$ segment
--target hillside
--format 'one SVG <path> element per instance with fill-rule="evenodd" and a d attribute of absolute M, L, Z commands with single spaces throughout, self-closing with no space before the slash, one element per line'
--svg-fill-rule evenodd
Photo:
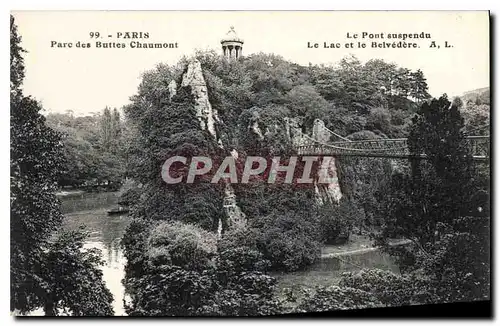
<path fill-rule="evenodd" d="M 490 88 L 488 87 L 483 87 L 485 88 L 481 88 L 465 92 L 461 97 L 462 100 L 466 105 L 471 102 L 477 104 L 490 104 Z"/>

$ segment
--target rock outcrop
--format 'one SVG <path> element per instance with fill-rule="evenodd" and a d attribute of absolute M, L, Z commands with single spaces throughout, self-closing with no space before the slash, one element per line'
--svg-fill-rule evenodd
<path fill-rule="evenodd" d="M 259 125 L 258 122 L 259 121 L 254 121 L 251 126 L 251 130 L 257 135 L 259 140 L 264 140 L 264 135 L 263 135 Z"/>
<path fill-rule="evenodd" d="M 312 140 L 306 137 L 305 137 L 301 131 L 300 122 L 297 118 L 291 118 L 285 117 L 286 133 L 288 138 L 294 146 L 297 146 L 309 144 Z"/>
<path fill-rule="evenodd" d="M 189 62 L 187 71 L 183 76 L 181 86 L 183 87 L 190 86 L 195 100 L 196 115 L 199 121 L 202 130 L 208 130 L 220 147 L 223 148 L 221 140 L 216 131 L 215 127 L 216 123 L 221 123 L 217 110 L 212 107 L 209 100 L 208 89 L 202 71 L 201 64 L 196 58 Z M 244 227 L 246 224 L 246 217 L 236 203 L 236 198 L 232 186 L 228 182 L 225 187 L 224 207 L 229 218 L 228 227 L 235 228 Z M 220 238 L 222 234 L 222 221 L 219 220 L 218 233 Z M 176 84 L 171 82 L 168 87 L 176 90 Z M 236 151 L 232 149 L 231 154 L 238 156 Z"/>
<path fill-rule="evenodd" d="M 224 206 L 228 214 L 229 218 L 229 228 L 242 228 L 246 227 L 246 219 L 245 215 L 237 204 L 236 200 L 236 196 L 232 187 L 228 184 L 225 189 Z"/>
<path fill-rule="evenodd" d="M 195 100 L 196 115 L 200 123 L 200 128 L 209 132 L 221 148 L 224 148 L 216 129 L 216 124 L 221 123 L 217 110 L 212 107 L 209 100 L 208 89 L 202 71 L 201 64 L 198 60 L 194 59 L 189 62 L 186 73 L 182 77 L 181 87 L 190 86 Z M 301 121 L 296 118 L 285 118 L 286 132 L 288 137 L 295 146 L 298 146 L 312 143 L 314 139 L 327 144 L 330 140 L 330 134 L 325 127 L 323 121 L 319 120 L 315 121 L 312 137 L 305 135 L 301 130 Z M 327 178 L 333 182 L 326 184 L 315 184 L 318 204 L 334 203 L 338 202 L 342 196 L 337 177 L 337 171 L 334 157 L 325 159 L 329 162 L 317 173 L 324 173 Z M 231 184 L 226 184 L 225 189 L 224 207 L 227 213 L 229 219 L 228 224 L 228 228 L 240 228 L 246 226 L 246 219 L 245 215 L 237 205 L 236 198 Z M 265 138 L 262 127 L 256 121 L 249 126 L 261 141 Z M 174 80 L 168 86 L 171 97 L 175 95 L 177 91 L 177 86 Z M 222 222 L 219 220 L 219 237 L 222 233 Z M 233 149 L 230 153 L 237 158 L 238 153 Z M 271 131 L 268 126 L 265 126 L 266 134 Z M 281 128 L 277 127 L 272 130 Z"/>
<path fill-rule="evenodd" d="M 183 76 L 181 86 L 183 87 L 190 86 L 195 99 L 196 115 L 200 122 L 200 126 L 202 130 L 208 130 L 219 143 L 220 145 L 220 140 L 216 134 L 215 123 L 220 121 L 217 110 L 213 109 L 209 100 L 207 86 L 202 72 L 201 63 L 195 59 L 190 61 L 187 71 Z"/>
<path fill-rule="evenodd" d="M 330 142 L 331 134 L 326 129 L 325 123 L 321 120 L 319 119 L 315 119 L 313 127 L 312 135 L 312 139 L 313 138 L 322 143 L 326 143 Z"/>
<path fill-rule="evenodd" d="M 333 181 L 331 183 L 323 184 L 315 184 L 315 190 L 317 198 L 317 202 L 321 204 L 330 203 L 338 203 L 342 197 L 342 193 L 339 185 L 336 165 L 334 157 L 323 157 L 322 160 L 327 163 L 321 165 L 321 168 L 318 172 L 318 179 L 323 173 L 323 177 Z M 315 119 L 313 128 L 312 137 L 308 137 L 303 134 L 300 127 L 300 120 L 293 118 L 285 118 L 287 128 L 286 132 L 288 137 L 294 146 L 308 145 L 314 143 L 313 139 L 321 143 L 329 143 L 331 135 L 329 131 L 327 130 L 323 121 L 319 119 Z"/>
<path fill-rule="evenodd" d="M 320 198 L 323 203 L 327 202 L 334 203 L 338 203 L 342 196 L 342 194 L 338 180 L 338 176 L 337 169 L 334 157 L 323 157 L 323 160 L 329 164 L 322 165 L 322 169 L 317 173 L 324 174 L 328 180 L 332 180 L 332 182 L 325 184 L 320 184 L 317 188 L 317 194 Z M 319 119 L 315 119 L 313 127 L 312 137 L 319 142 L 327 144 L 331 142 L 331 134 L 326 127 L 324 122 Z"/>
<path fill-rule="evenodd" d="M 168 84 L 169 96 L 169 100 L 171 100 L 173 96 L 175 96 L 177 93 L 177 84 L 174 79 Z"/>
<path fill-rule="evenodd" d="M 338 179 L 337 169 L 334 157 L 324 157 L 323 160 L 329 164 L 322 165 L 320 171 L 318 171 L 318 175 L 324 174 L 327 179 L 332 181 L 325 184 L 319 184 L 316 188 L 316 193 L 319 198 L 321 203 L 338 203 L 342 197 L 342 193 L 340 187 Z"/>

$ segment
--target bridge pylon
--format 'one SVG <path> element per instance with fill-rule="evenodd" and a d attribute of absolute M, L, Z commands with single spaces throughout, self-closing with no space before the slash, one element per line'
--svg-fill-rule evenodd
<path fill-rule="evenodd" d="M 312 133 L 312 138 L 321 143 L 326 143 L 330 142 L 330 138 L 331 134 L 327 131 L 324 121 L 320 119 L 315 119 L 314 121 Z"/>

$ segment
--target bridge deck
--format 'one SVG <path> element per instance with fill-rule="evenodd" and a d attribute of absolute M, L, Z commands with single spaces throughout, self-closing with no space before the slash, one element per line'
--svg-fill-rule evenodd
<path fill-rule="evenodd" d="M 334 142 L 327 144 L 323 144 L 313 140 L 309 140 L 308 144 L 303 145 L 296 148 L 298 154 L 304 156 L 322 156 L 326 155 L 339 157 L 343 156 L 362 157 L 372 157 L 400 159 L 425 159 L 428 157 L 424 154 L 420 155 L 412 155 L 409 150 L 406 137 L 398 139 L 382 139 L 368 140 L 350 141 Z M 470 136 L 466 138 L 467 143 L 470 148 L 475 161 L 488 162 L 490 155 L 490 140 L 489 136 Z"/>

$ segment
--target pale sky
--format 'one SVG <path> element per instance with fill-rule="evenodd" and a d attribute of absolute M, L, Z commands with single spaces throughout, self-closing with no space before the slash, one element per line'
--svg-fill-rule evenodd
<path fill-rule="evenodd" d="M 129 102 L 129 97 L 136 93 L 142 72 L 153 68 L 159 63 L 175 64 L 181 56 L 193 54 L 195 49 L 213 49 L 221 52 L 220 40 L 232 25 L 244 42 L 243 55 L 261 52 L 278 54 L 291 61 L 301 64 L 334 64 L 347 55 L 354 53 L 363 63 L 370 59 L 379 58 L 413 70 L 421 69 L 426 76 L 431 95 L 436 96 L 446 93 L 451 96 L 462 94 L 466 91 L 489 86 L 489 19 L 487 11 L 463 12 L 397 12 L 335 12 L 331 11 L 317 12 L 215 11 L 211 12 L 151 11 L 68 11 L 48 12 L 25 11 L 13 12 L 22 40 L 22 45 L 29 53 L 25 54 L 26 74 L 24 85 L 25 92 L 40 100 L 47 112 L 64 112 L 69 109 L 79 115 L 100 111 L 106 106 L 119 108 Z M 371 43 L 401 41 L 386 38 L 388 33 L 411 33 L 431 33 L 431 39 L 407 39 L 406 42 L 415 42 L 421 47 L 414 49 L 371 48 Z M 117 39 L 115 35 L 119 32 L 149 32 L 150 38 L 137 41 L 144 42 L 178 43 L 178 49 L 133 49 L 129 47 L 130 39 Z M 126 49 L 100 49 L 94 47 L 95 40 L 90 38 L 90 32 L 99 32 L 103 38 L 99 41 L 126 43 Z M 73 48 L 51 48 L 51 41 L 72 42 Z M 345 48 L 344 43 L 361 41 L 366 43 L 366 48 Z M 361 38 L 363 32 L 384 34 L 384 39 Z M 93 43 L 91 49 L 76 48 L 77 41 Z M 323 42 L 341 44 L 341 49 L 323 48 Z M 347 34 L 359 33 L 359 39 L 347 39 Z M 320 44 L 318 48 L 307 48 L 307 42 Z M 431 41 L 435 41 L 441 48 L 430 48 Z M 444 49 L 445 40 L 454 47 Z"/>

